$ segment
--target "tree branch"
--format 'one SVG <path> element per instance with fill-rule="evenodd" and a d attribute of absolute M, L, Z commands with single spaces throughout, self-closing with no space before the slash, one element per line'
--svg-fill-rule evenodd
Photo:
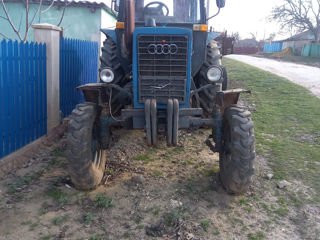
<path fill-rule="evenodd" d="M 42 0 L 40 0 L 39 6 L 32 19 L 30 23 L 27 22 L 26 24 L 27 26 L 27 30 L 25 34 L 25 36 L 23 40 L 25 42 L 27 39 L 30 28 L 34 21 L 36 17 L 39 13 L 42 5 Z"/>
<path fill-rule="evenodd" d="M 21 27 L 22 23 L 22 18 L 23 16 L 21 14 L 20 21 L 18 31 L 20 32 Z"/>
<path fill-rule="evenodd" d="M 30 1 L 26 0 L 26 33 L 28 31 L 28 27 L 29 19 L 28 20 L 29 16 L 29 2 Z"/>
<path fill-rule="evenodd" d="M 52 0 L 52 2 L 49 6 L 49 7 L 42 11 L 41 10 L 41 14 L 42 14 L 48 11 L 53 5 L 55 1 L 56 0 Z"/>
<path fill-rule="evenodd" d="M 271 15 L 269 17 L 269 21 L 275 21 L 279 22 L 282 28 L 290 30 L 294 29 L 300 31 L 309 30 L 315 32 L 320 26 L 320 18 L 319 20 L 320 12 L 320 0 L 284 0 L 284 4 L 280 6 L 273 8 Z M 318 8 L 315 6 L 318 5 Z"/>
<path fill-rule="evenodd" d="M 62 15 L 59 22 L 57 26 L 60 26 L 63 20 L 66 8 L 71 2 L 68 3 L 67 2 L 65 6 L 64 6 Z"/>
<path fill-rule="evenodd" d="M 1 16 L 0 17 L 1 18 L 7 20 L 8 20 L 8 18 Z"/>
<path fill-rule="evenodd" d="M 16 28 L 12 21 L 11 20 L 5 5 L 4 2 L 4 0 L 1 0 L 1 4 L 3 8 L 6 15 L 7 19 L 14 31 L 17 35 L 20 40 L 22 40 L 22 38 L 19 32 Z"/>
<path fill-rule="evenodd" d="M 8 40 L 10 40 L 9 37 L 8 38 L 5 34 L 1 33 L 0 34 L 3 38 L 4 38 Z"/>

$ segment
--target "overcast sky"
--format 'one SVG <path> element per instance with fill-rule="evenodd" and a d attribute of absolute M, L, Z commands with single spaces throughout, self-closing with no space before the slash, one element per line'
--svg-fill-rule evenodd
<path fill-rule="evenodd" d="M 226 6 L 221 11 L 219 15 L 209 21 L 209 25 L 213 27 L 215 31 L 220 31 L 227 30 L 230 34 L 233 32 L 239 32 L 241 39 L 251 37 L 250 32 L 254 33 L 258 35 L 258 39 L 263 39 L 264 34 L 266 38 L 272 33 L 276 33 L 277 35 L 276 39 L 282 39 L 290 36 L 289 34 L 285 36 L 277 34 L 280 30 L 277 23 L 271 23 L 266 20 L 271 11 L 274 6 L 281 4 L 281 0 L 226 0 Z M 217 10 L 215 1 L 210 0 L 210 14 L 213 15 Z"/>
<path fill-rule="evenodd" d="M 209 25 L 214 27 L 214 31 L 222 31 L 227 30 L 230 35 L 233 32 L 239 32 L 241 38 L 251 38 L 250 32 L 257 34 L 258 40 L 268 37 L 271 33 L 277 33 L 276 38 L 277 40 L 286 38 L 290 36 L 289 34 L 285 35 L 279 35 L 278 33 L 280 29 L 277 23 L 271 23 L 266 20 L 267 16 L 271 13 L 272 8 L 277 5 L 281 4 L 282 0 L 226 0 L 226 6 L 221 11 L 219 15 L 209 21 Z M 210 0 L 210 15 L 217 13 L 216 1 L 214 0 Z M 110 6 L 111 0 L 100 0 L 109 6 Z M 95 0 L 88 0 L 93 1 Z"/>

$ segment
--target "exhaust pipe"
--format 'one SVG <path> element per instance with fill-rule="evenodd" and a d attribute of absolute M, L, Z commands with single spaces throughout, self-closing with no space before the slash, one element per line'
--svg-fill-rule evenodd
<path fill-rule="evenodd" d="M 133 34 L 135 27 L 135 5 L 134 0 L 126 0 L 125 5 L 125 21 L 124 26 L 125 30 L 124 31 L 124 35 L 125 45 L 128 52 L 128 54 L 131 58 L 132 54 L 132 48 L 133 38 Z"/>

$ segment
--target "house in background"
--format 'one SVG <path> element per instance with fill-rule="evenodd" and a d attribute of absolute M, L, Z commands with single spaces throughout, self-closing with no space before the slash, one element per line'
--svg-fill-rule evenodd
<path fill-rule="evenodd" d="M 261 51 L 262 51 L 261 43 L 259 42 L 255 39 L 251 38 L 247 38 L 247 39 L 240 40 L 234 43 L 234 53 L 237 54 L 255 54 Z"/>
<path fill-rule="evenodd" d="M 54 25 L 58 25 L 62 15 L 64 16 L 60 25 L 63 30 L 63 36 L 66 38 L 71 38 L 90 41 L 95 41 L 101 44 L 101 40 L 105 39 L 105 35 L 100 32 L 100 28 L 114 28 L 116 23 L 116 17 L 109 7 L 102 3 L 83 1 L 68 1 L 54 0 L 52 7 L 48 8 L 52 3 L 52 0 L 42 0 L 41 14 L 36 17 L 33 24 L 46 23 Z M 17 30 L 21 24 L 20 31 L 23 37 L 25 33 L 26 23 L 26 15 L 25 0 L 3 0 L 8 11 L 10 17 Z M 4 10 L 0 4 L 0 41 L 5 38 L 13 40 L 20 40 L 12 28 L 9 23 L 5 18 L 6 16 Z M 39 6 L 41 0 L 29 0 L 29 22 L 31 21 Z M 33 30 L 31 27 L 27 39 L 29 41 L 33 41 Z"/>
<path fill-rule="evenodd" d="M 305 45 L 306 45 L 310 44 L 314 42 L 315 38 L 314 34 L 309 30 L 304 32 L 303 32 L 293 36 L 289 38 L 282 41 L 280 42 L 283 42 L 282 49 L 283 50 L 289 47 L 291 47 L 293 50 L 294 55 L 299 56 L 303 55 L 302 54 L 302 51 Z M 319 32 L 319 36 L 320 38 L 320 34 Z"/>

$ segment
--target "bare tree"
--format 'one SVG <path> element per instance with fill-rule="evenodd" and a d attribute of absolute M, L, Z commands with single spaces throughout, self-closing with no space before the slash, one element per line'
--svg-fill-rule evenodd
<path fill-rule="evenodd" d="M 258 37 L 258 32 L 252 33 L 254 32 L 250 32 L 251 38 L 257 41 Z"/>
<path fill-rule="evenodd" d="M 231 37 L 233 37 L 237 43 L 241 38 L 239 32 L 235 32 L 231 34 Z"/>
<path fill-rule="evenodd" d="M 272 33 L 269 35 L 270 36 L 265 39 L 264 40 L 264 41 L 271 42 L 275 39 L 276 35 L 276 33 Z"/>
<path fill-rule="evenodd" d="M 309 30 L 314 34 L 316 42 L 319 42 L 320 26 L 320 0 L 283 0 L 284 4 L 280 6 L 273 8 L 272 12 L 269 18 L 270 21 L 276 21 L 280 23 L 282 28 L 288 31 L 288 32 L 294 30 L 300 32 L 307 30 Z"/>
<path fill-rule="evenodd" d="M 39 22 L 41 21 L 41 14 L 45 13 L 54 5 L 55 1 L 56 0 L 52 0 L 51 4 L 44 10 L 41 10 L 43 0 L 39 0 L 38 6 L 36 11 L 32 17 L 30 21 L 29 20 L 29 14 L 30 4 L 29 0 L 25 0 L 24 2 L 25 8 L 25 18 L 26 16 L 25 23 L 25 32 L 22 34 L 20 30 L 21 29 L 22 21 L 22 15 L 21 13 L 21 17 L 18 29 L 17 27 L 16 27 L 11 18 L 6 6 L 4 2 L 4 0 L 0 0 L 2 9 L 4 10 L 5 16 L 0 16 L 0 19 L 8 21 L 8 22 L 13 30 L 21 41 L 26 42 L 28 37 L 31 26 L 34 22 L 37 17 Z M 60 26 L 63 20 L 66 8 L 71 2 L 66 1 L 66 2 L 62 10 L 62 14 L 59 21 L 58 22 L 58 26 Z M 9 39 L 9 37 L 3 33 L 0 32 L 1 36 L 7 39 Z"/>

